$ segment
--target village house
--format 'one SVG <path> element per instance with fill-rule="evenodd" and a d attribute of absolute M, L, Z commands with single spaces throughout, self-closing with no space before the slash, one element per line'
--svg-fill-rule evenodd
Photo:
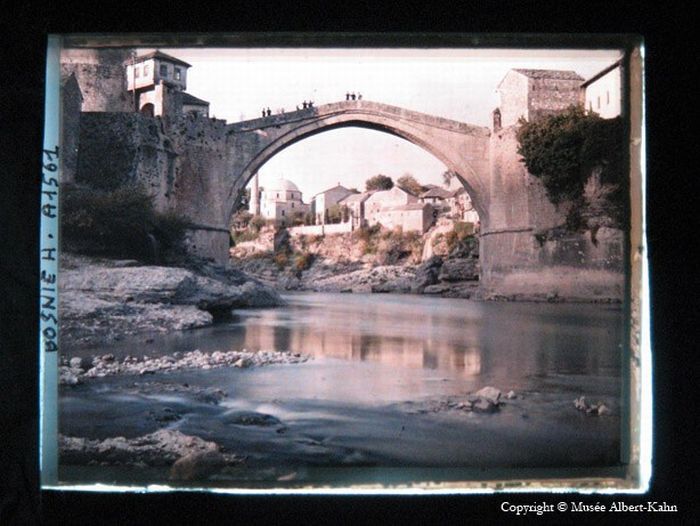
<path fill-rule="evenodd" d="M 418 197 L 402 188 L 394 185 L 393 189 L 374 192 L 365 202 L 365 218 L 368 225 L 380 224 L 387 228 L 401 227 L 405 231 L 417 231 L 423 234 L 434 222 L 433 207 L 428 203 L 421 203 Z"/>
<path fill-rule="evenodd" d="M 327 214 L 330 209 L 348 196 L 354 194 L 354 192 L 338 183 L 336 186 L 316 194 L 312 197 L 310 207 L 316 224 L 323 224 L 327 222 Z"/>
<path fill-rule="evenodd" d="M 462 186 L 451 192 L 450 196 L 446 199 L 446 203 L 449 209 L 449 215 L 456 220 L 472 223 L 476 225 L 479 223 L 479 217 L 478 213 L 474 207 L 470 195 Z"/>
<path fill-rule="evenodd" d="M 581 102 L 586 110 L 591 113 L 596 113 L 603 118 L 608 119 L 619 116 L 621 112 L 621 85 L 622 81 L 621 60 L 604 69 L 581 84 L 580 89 Z"/>
<path fill-rule="evenodd" d="M 346 197 L 339 202 L 339 205 L 347 207 L 349 214 L 349 220 L 352 224 L 352 229 L 358 228 L 366 225 L 365 214 L 365 203 L 374 192 L 364 192 L 362 193 L 352 194 Z"/>
<path fill-rule="evenodd" d="M 187 85 L 187 70 L 192 66 L 188 63 L 157 50 L 150 53 L 133 58 L 126 68 L 127 84 L 127 89 L 131 94 L 135 110 L 150 116 L 165 116 L 177 113 L 204 115 L 208 117 L 209 109 L 209 103 L 184 92 Z"/>

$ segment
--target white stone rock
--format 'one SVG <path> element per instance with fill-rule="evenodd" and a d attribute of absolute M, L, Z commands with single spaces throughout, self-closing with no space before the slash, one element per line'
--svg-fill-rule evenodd
<path fill-rule="evenodd" d="M 497 405 L 501 396 L 501 391 L 491 386 L 486 386 L 475 393 L 476 396 L 486 399 L 492 403 Z"/>

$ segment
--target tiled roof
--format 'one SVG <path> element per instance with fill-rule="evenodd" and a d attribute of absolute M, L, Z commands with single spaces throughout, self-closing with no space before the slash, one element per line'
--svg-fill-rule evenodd
<path fill-rule="evenodd" d="M 187 67 L 191 67 L 191 65 L 183 61 L 172 56 L 166 54 L 158 50 L 151 52 L 144 55 L 138 56 L 135 60 L 139 62 L 150 59 L 155 58 L 168 61 L 174 63 Z"/>
<path fill-rule="evenodd" d="M 438 187 L 434 187 L 425 192 L 420 195 L 421 198 L 436 198 L 445 199 L 452 196 L 452 193 L 442 188 Z"/>
<path fill-rule="evenodd" d="M 583 81 L 584 79 L 574 71 L 568 70 L 553 70 L 531 69 L 513 69 L 517 72 L 531 78 L 540 79 L 547 78 L 545 79 L 568 80 L 576 80 Z"/>
<path fill-rule="evenodd" d="M 209 106 L 210 104 L 209 102 L 205 101 L 185 92 L 181 92 L 183 104 L 198 105 L 205 105 Z"/>
<path fill-rule="evenodd" d="M 345 204 L 358 202 L 362 202 L 367 199 L 371 196 L 373 192 L 366 192 L 362 193 L 352 194 L 342 199 L 339 203 Z"/>

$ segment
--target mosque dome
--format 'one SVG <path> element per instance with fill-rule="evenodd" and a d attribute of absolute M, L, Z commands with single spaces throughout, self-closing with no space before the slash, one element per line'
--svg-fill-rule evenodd
<path fill-rule="evenodd" d="M 300 191 L 296 184 L 287 179 L 279 178 L 270 183 L 268 191 L 272 192 L 277 191 L 289 191 L 300 192 Z"/>

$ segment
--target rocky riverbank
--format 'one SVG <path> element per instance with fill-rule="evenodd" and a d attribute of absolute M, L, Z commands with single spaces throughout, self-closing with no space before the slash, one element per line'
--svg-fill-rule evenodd
<path fill-rule="evenodd" d="M 281 290 L 289 290 L 325 292 L 380 293 L 405 293 L 437 295 L 447 297 L 478 298 L 478 260 L 471 258 L 444 259 L 439 256 L 434 256 L 419 265 L 376 265 L 368 261 L 335 262 L 324 259 L 316 259 L 307 270 L 299 271 L 289 268 L 281 270 L 272 257 L 257 257 L 238 261 L 239 268 L 264 283 Z"/>
<path fill-rule="evenodd" d="M 186 369 L 208 369 L 222 367 L 232 367 L 243 368 L 276 364 L 302 363 L 308 360 L 311 356 L 287 351 L 235 351 L 203 353 L 197 349 L 183 354 L 179 353 L 155 357 L 145 357 L 141 358 L 129 355 L 120 360 L 109 354 L 88 359 L 79 357 L 65 358 L 60 368 L 60 383 L 64 385 L 75 385 L 81 383 L 86 378 L 104 377 L 118 374 L 133 375 L 142 375 Z"/>
<path fill-rule="evenodd" d="M 60 303 L 60 335 L 62 347 L 67 348 L 117 340 L 126 335 L 145 332 L 164 332 L 197 328 L 212 324 L 215 319 L 229 317 L 231 309 L 239 308 L 279 306 L 285 303 L 273 288 L 230 267 L 201 264 L 187 268 L 144 265 L 134 260 L 105 260 L 65 254 L 61 256 L 59 281 Z"/>

